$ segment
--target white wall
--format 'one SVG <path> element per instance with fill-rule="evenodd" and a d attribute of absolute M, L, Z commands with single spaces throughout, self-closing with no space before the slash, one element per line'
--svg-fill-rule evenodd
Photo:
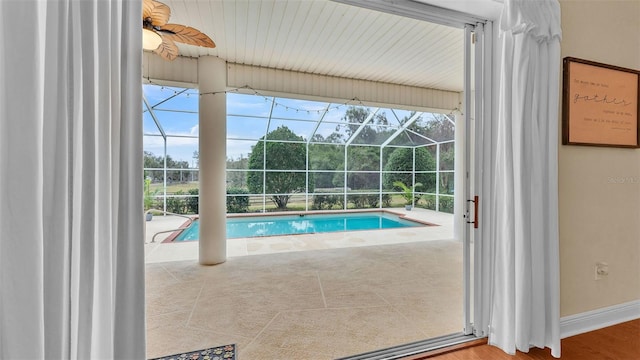
<path fill-rule="evenodd" d="M 561 276 L 561 316 L 567 316 L 640 299 L 640 149 L 624 149 L 559 145 L 559 192 Z M 561 0 L 563 40 L 561 45 L 563 57 L 570 56 L 640 70 L 640 0 L 614 1 L 609 0 L 595 1 Z M 606 279 L 594 281 L 594 266 L 599 261 L 608 262 L 610 274 Z M 621 182 L 616 178 L 627 179 Z"/>

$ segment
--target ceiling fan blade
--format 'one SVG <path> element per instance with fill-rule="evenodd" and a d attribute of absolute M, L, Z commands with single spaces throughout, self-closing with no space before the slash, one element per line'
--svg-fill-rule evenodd
<path fill-rule="evenodd" d="M 187 44 L 211 48 L 216 46 L 212 39 L 205 34 L 194 28 L 178 24 L 166 24 L 159 29 L 164 37 L 169 37 L 175 41 Z"/>
<path fill-rule="evenodd" d="M 170 61 L 174 60 L 178 55 L 178 49 L 176 45 L 172 39 L 163 36 L 163 41 L 157 49 L 153 50 L 153 52 L 159 55 L 163 58 Z"/>
<path fill-rule="evenodd" d="M 143 20 L 151 17 L 152 10 L 153 6 L 152 2 L 149 0 L 144 0 L 143 3 L 142 12 L 142 16 Z"/>
<path fill-rule="evenodd" d="M 152 0 L 144 0 L 143 5 L 143 20 L 149 19 L 150 23 L 154 26 L 163 26 L 168 22 L 171 12 L 170 8 L 166 5 L 158 1 Z"/>

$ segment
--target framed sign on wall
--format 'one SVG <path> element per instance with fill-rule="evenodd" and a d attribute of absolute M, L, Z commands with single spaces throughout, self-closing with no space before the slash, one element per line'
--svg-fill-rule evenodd
<path fill-rule="evenodd" d="M 640 146 L 640 128 L 638 124 L 638 103 L 640 99 L 640 72 L 634 70 L 568 57 L 563 59 L 563 99 L 562 132 L 563 144 L 636 148 Z"/>

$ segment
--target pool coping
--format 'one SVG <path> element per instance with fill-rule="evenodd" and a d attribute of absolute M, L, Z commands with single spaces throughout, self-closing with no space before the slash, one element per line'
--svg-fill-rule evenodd
<path fill-rule="evenodd" d="M 292 211 L 270 212 L 266 213 L 262 212 L 256 213 L 245 213 L 227 214 L 225 218 L 238 218 L 247 217 L 264 216 L 309 215 L 340 214 L 357 213 L 386 213 L 394 215 L 405 220 L 415 222 L 427 226 L 440 226 L 440 225 L 433 223 L 409 217 L 407 213 L 398 212 L 386 209 L 348 209 L 346 210 L 323 210 L 301 211 Z M 182 243 L 174 241 L 181 232 L 192 224 L 195 220 L 199 219 L 199 215 L 194 215 L 191 219 L 184 222 L 178 229 L 173 232 L 165 239 L 160 243 Z M 293 236 L 313 234 L 314 233 L 300 233 L 302 234 L 271 235 L 259 236 L 265 238 L 275 236 Z M 350 231 L 342 231 L 345 232 L 370 231 L 368 230 L 352 230 Z M 386 229 L 377 229 L 381 231 Z"/>

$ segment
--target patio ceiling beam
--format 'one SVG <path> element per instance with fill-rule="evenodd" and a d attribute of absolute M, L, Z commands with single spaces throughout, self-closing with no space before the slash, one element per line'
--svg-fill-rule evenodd
<path fill-rule="evenodd" d="M 407 128 L 409 126 L 415 122 L 423 113 L 424 112 L 417 112 L 408 120 L 397 129 L 395 133 L 390 136 L 386 141 L 381 144 L 381 148 L 385 147 L 391 142 L 399 135 L 404 132 Z"/>
<path fill-rule="evenodd" d="M 162 126 L 157 118 L 153 109 L 149 104 L 147 99 L 145 95 L 143 93 L 143 101 L 151 116 L 162 136 L 166 141 L 167 136 Z"/>
<path fill-rule="evenodd" d="M 469 14 L 432 5 L 409 0 L 396 0 L 392 1 L 386 0 L 334 0 L 332 1 L 392 14 L 416 19 L 459 28 L 464 28 L 465 25 L 473 25 L 486 22 L 486 20 L 476 16 Z"/>
<path fill-rule="evenodd" d="M 355 131 L 347 141 L 345 144 L 345 147 L 349 146 L 353 141 L 360 133 L 367 124 L 373 119 L 375 115 L 379 110 L 379 108 L 375 108 L 369 115 L 362 123 L 359 128 Z"/>

